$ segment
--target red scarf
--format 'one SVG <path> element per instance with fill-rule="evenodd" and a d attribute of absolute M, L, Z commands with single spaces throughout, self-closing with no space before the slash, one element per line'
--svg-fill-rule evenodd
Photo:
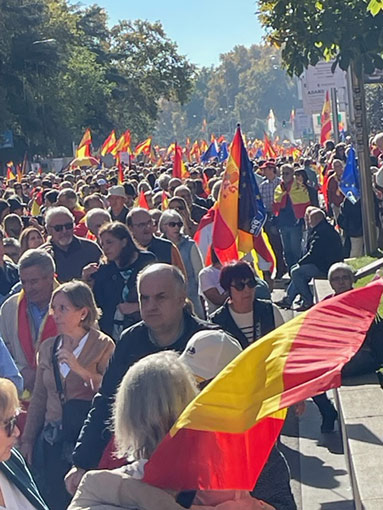
<path fill-rule="evenodd" d="M 18 321 L 18 334 L 19 340 L 27 361 L 31 368 L 36 368 L 36 352 L 40 343 L 48 338 L 53 337 L 57 335 L 57 329 L 56 324 L 52 316 L 47 313 L 40 327 L 37 338 L 36 343 L 33 342 L 27 308 L 28 308 L 27 299 L 23 290 L 19 293 L 17 317 Z"/>

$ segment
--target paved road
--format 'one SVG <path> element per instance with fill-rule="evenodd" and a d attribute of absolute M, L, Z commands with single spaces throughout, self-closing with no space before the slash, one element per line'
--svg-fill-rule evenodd
<path fill-rule="evenodd" d="M 321 418 L 320 413 L 311 399 L 306 402 L 306 410 L 303 416 L 298 419 L 292 409 L 289 412 L 282 434 L 282 450 L 286 457 L 291 470 L 291 485 L 296 501 L 299 510 L 354 510 L 350 481 L 347 471 L 340 434 L 338 428 L 333 434 L 320 434 Z M 273 299 L 277 300 L 282 298 L 284 294 L 283 290 L 277 288 L 273 293 Z M 292 311 L 282 311 L 285 321 L 289 320 L 294 316 Z M 332 396 L 331 391 L 327 395 Z"/>

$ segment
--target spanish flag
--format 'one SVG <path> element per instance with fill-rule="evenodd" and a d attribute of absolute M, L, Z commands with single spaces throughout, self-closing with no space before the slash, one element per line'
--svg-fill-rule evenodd
<path fill-rule="evenodd" d="M 266 134 L 265 132 L 264 136 L 264 140 L 263 145 L 264 145 L 263 152 L 263 156 L 269 158 L 276 158 L 277 156 L 277 152 L 275 148 L 273 146 L 270 140 Z"/>
<path fill-rule="evenodd" d="M 111 151 L 111 153 L 115 156 L 116 156 L 121 152 L 129 152 L 130 154 L 130 147 L 131 137 L 130 130 L 126 130 L 121 136 Z"/>
<path fill-rule="evenodd" d="M 325 142 L 330 139 L 331 134 L 332 130 L 331 111 L 331 106 L 329 94 L 329 91 L 326 91 L 325 100 L 322 111 L 321 116 L 321 129 L 320 142 L 323 146 Z"/>
<path fill-rule="evenodd" d="M 150 210 L 150 208 L 145 195 L 145 193 L 142 188 L 141 190 L 135 201 L 134 207 L 138 207 Z"/>
<path fill-rule="evenodd" d="M 115 130 L 113 130 L 104 142 L 101 149 L 101 155 L 104 156 L 112 151 L 116 145 L 116 139 Z"/>
<path fill-rule="evenodd" d="M 135 156 L 137 156 L 142 153 L 148 156 L 150 156 L 151 152 L 152 137 L 149 137 L 143 142 L 137 145 L 135 149 Z"/>
<path fill-rule="evenodd" d="M 275 257 L 270 245 L 263 234 L 262 228 L 266 219 L 266 212 L 260 196 L 252 165 L 248 157 L 239 126 L 238 127 L 231 145 L 229 158 L 224 175 L 218 201 L 218 207 L 214 218 L 213 233 L 213 244 L 215 252 L 222 263 L 238 259 L 240 253 L 243 255 L 254 251 L 270 264 L 270 272 L 273 273 L 275 265 Z"/>
<path fill-rule="evenodd" d="M 189 174 L 183 161 L 182 156 L 182 149 L 175 141 L 174 148 L 174 152 L 173 165 L 172 174 L 173 178 L 177 178 L 182 179 L 187 178 Z"/>
<path fill-rule="evenodd" d="M 35 198 L 34 198 L 32 202 L 31 211 L 31 216 L 40 216 L 41 212 L 41 209 L 38 203 Z"/>
<path fill-rule="evenodd" d="M 89 157 L 91 156 L 91 151 L 90 149 L 92 142 L 91 132 L 90 129 L 87 129 L 84 134 L 82 139 L 81 140 L 76 152 L 76 158 Z"/>
<path fill-rule="evenodd" d="M 164 191 L 162 191 L 161 206 L 161 210 L 163 211 L 167 209 L 168 209 L 168 203 L 169 201 L 167 193 Z"/>
<path fill-rule="evenodd" d="M 154 453 L 145 467 L 144 481 L 158 487 L 175 490 L 253 489 L 282 427 L 287 408 L 296 403 L 341 385 L 341 369 L 358 351 L 375 316 L 383 290 L 383 280 L 381 279 L 363 288 L 356 289 L 321 302 L 251 345 L 236 358 L 188 405 Z"/>
<path fill-rule="evenodd" d="M 303 186 L 298 184 L 295 179 L 287 185 L 282 181 L 276 188 L 274 192 L 274 198 L 273 211 L 276 216 L 278 216 L 281 209 L 286 206 L 288 197 L 290 198 L 296 219 L 303 219 L 306 209 L 311 203 L 307 189 Z"/>
<path fill-rule="evenodd" d="M 6 181 L 8 182 L 12 180 L 16 179 L 16 177 L 14 171 L 14 165 L 13 161 L 9 161 L 6 165 L 7 166 Z"/>

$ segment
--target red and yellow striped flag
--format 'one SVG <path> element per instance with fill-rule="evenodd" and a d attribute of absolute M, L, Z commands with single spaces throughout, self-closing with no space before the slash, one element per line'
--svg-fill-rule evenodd
<path fill-rule="evenodd" d="M 251 345 L 229 364 L 187 407 L 145 466 L 144 481 L 152 485 L 173 490 L 216 490 L 235 489 L 252 490 L 282 427 L 288 406 L 341 385 L 341 369 L 358 351 L 375 316 L 383 290 L 383 279 L 362 288 L 356 289 L 321 302 Z"/>
<path fill-rule="evenodd" d="M 259 194 L 259 190 L 256 182 L 239 127 L 238 126 L 231 147 L 230 154 L 224 175 L 218 201 L 218 205 L 214 219 L 213 234 L 213 246 L 218 257 L 222 263 L 238 259 L 240 255 L 249 253 L 254 250 L 266 261 L 270 264 L 270 272 L 273 273 L 275 265 L 275 256 L 271 247 L 263 233 L 262 229 L 266 216 Z"/>
<path fill-rule="evenodd" d="M 7 169 L 6 178 L 7 182 L 11 180 L 17 179 L 16 178 L 16 176 L 14 172 L 14 165 L 13 161 L 9 161 L 6 165 Z"/>
<path fill-rule="evenodd" d="M 187 178 L 189 174 L 183 161 L 182 156 L 182 148 L 176 143 L 175 142 L 174 156 L 173 160 L 173 164 L 172 177 L 182 179 Z"/>
<path fill-rule="evenodd" d="M 111 153 L 114 148 L 116 145 L 116 139 L 115 130 L 113 130 L 104 142 L 101 148 L 101 155 L 104 156 L 109 153 Z"/>
<path fill-rule="evenodd" d="M 325 101 L 323 107 L 321 115 L 321 129 L 320 142 L 322 146 L 326 141 L 330 139 L 332 130 L 331 111 L 331 106 L 329 94 L 329 91 L 326 91 Z"/>
<path fill-rule="evenodd" d="M 92 141 L 91 132 L 89 128 L 85 131 L 85 132 L 81 140 L 76 152 L 76 158 L 89 157 L 91 156 L 91 151 L 90 149 Z"/>
<path fill-rule="evenodd" d="M 142 153 L 148 156 L 150 156 L 151 151 L 152 137 L 148 137 L 146 140 L 136 146 L 135 151 L 135 156 L 137 156 Z"/>

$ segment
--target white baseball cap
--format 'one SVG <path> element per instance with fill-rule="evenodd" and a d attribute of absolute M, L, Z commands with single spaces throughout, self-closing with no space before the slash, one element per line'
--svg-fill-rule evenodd
<path fill-rule="evenodd" d="M 117 185 L 110 187 L 108 191 L 108 197 L 112 196 L 116 196 L 126 198 L 126 195 L 124 187 L 121 185 Z"/>
<path fill-rule="evenodd" d="M 193 335 L 188 342 L 185 349 L 179 359 L 186 364 L 195 376 L 208 380 L 212 379 L 222 371 L 236 356 L 242 352 L 242 348 L 239 342 L 227 333 L 222 330 L 203 330 Z"/>

